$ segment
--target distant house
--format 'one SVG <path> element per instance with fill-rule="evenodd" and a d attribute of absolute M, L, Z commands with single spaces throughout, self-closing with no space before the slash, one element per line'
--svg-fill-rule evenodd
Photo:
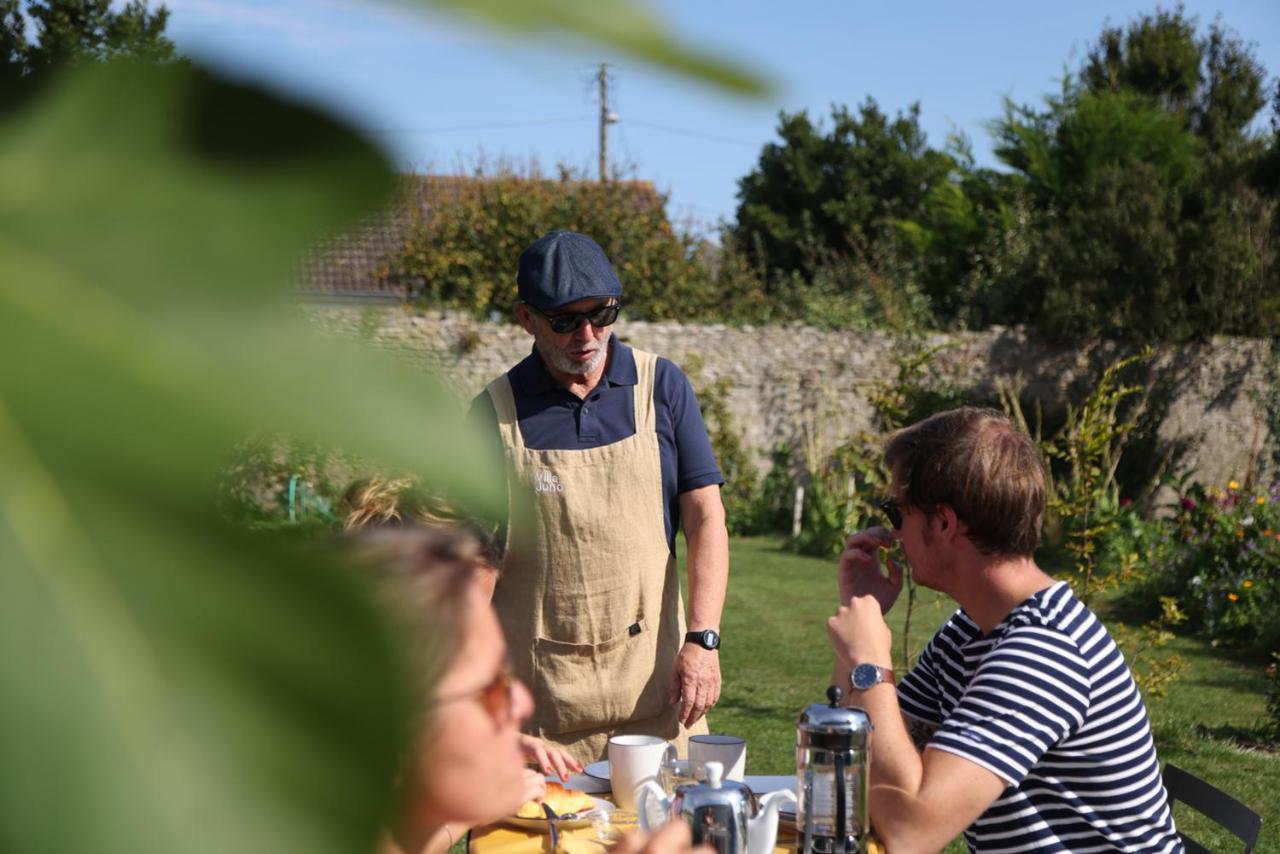
<path fill-rule="evenodd" d="M 310 299 L 345 302 L 406 302 L 418 297 L 427 283 L 393 281 L 381 273 L 404 247 L 411 230 L 429 221 L 434 211 L 463 199 L 494 178 L 486 177 L 406 174 L 401 176 L 398 198 L 386 212 L 349 231 L 326 239 L 302 260 L 297 273 L 297 283 L 303 295 Z M 650 181 L 618 181 L 613 185 L 634 196 L 638 206 L 661 208 L 662 200 Z M 553 186 L 564 186 L 576 183 L 539 178 L 514 180 L 541 181 Z M 503 180 L 512 180 L 510 176 L 498 176 Z M 517 259 L 511 258 L 513 272 Z"/>

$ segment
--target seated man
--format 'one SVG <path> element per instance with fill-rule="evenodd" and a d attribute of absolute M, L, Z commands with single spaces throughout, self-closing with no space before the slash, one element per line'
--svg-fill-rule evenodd
<path fill-rule="evenodd" d="M 849 704 L 864 708 L 873 723 L 870 806 L 872 825 L 890 852 L 938 851 L 962 831 L 973 851 L 1182 851 L 1161 779 L 1145 707 L 1122 655 L 1103 626 L 1063 582 L 1055 582 L 1033 560 L 1047 501 L 1043 462 L 1036 446 L 997 411 L 966 408 L 940 413 L 892 435 L 884 458 L 893 478 L 890 496 L 882 505 L 894 529 L 872 528 L 850 536 L 840 560 L 840 609 L 828 622 L 828 635 L 837 655 L 836 684 L 848 687 Z M 878 553 L 900 540 L 916 582 L 951 596 L 961 607 L 934 636 L 917 663 L 894 690 L 890 630 L 883 617 L 900 593 L 904 570 L 890 558 L 884 575 Z"/>

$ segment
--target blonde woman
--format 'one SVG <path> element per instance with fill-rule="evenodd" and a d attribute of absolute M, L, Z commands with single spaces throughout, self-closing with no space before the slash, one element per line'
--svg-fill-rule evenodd
<path fill-rule="evenodd" d="M 525 767 L 526 752 L 520 728 L 534 708 L 529 692 L 507 672 L 507 648 L 496 615 L 474 574 L 479 552 L 474 539 L 464 532 L 408 528 L 365 530 L 352 542 L 352 561 L 375 582 L 375 590 L 400 625 L 408 646 L 420 707 L 410 724 L 414 737 L 398 778 L 399 809 L 380 843 L 382 854 L 443 854 L 468 829 L 515 813 L 521 804 L 542 794 L 543 777 Z M 690 850 L 689 826 L 676 822 L 649 838 L 637 833 L 620 840 L 614 854 L 681 854 Z"/>
<path fill-rule="evenodd" d="M 374 475 L 356 480 L 344 492 L 345 509 L 344 530 L 349 532 L 374 528 L 410 527 L 447 534 L 466 544 L 476 581 L 487 598 L 491 597 L 498 575 L 497 565 L 501 561 L 502 551 L 492 528 L 458 511 L 447 501 L 420 488 L 414 480 L 407 478 L 388 478 Z M 556 774 L 564 782 L 584 767 L 563 749 L 532 736 L 521 734 L 520 745 L 526 760 L 545 774 Z"/>

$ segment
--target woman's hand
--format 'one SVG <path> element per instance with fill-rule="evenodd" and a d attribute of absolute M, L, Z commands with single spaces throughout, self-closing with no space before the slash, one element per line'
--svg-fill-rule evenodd
<path fill-rule="evenodd" d="M 522 780 L 524 786 L 521 804 L 534 800 L 541 801 L 546 794 L 546 779 L 540 772 L 532 769 L 524 769 Z"/>
<path fill-rule="evenodd" d="M 567 781 L 571 773 L 579 773 L 583 771 L 583 766 L 561 747 L 546 742 L 533 736 L 522 734 L 519 737 L 519 746 L 527 761 L 535 766 L 543 774 L 556 774 L 562 781 Z"/>
<path fill-rule="evenodd" d="M 707 845 L 692 846 L 692 837 L 689 825 L 683 820 L 669 822 L 656 831 L 650 834 L 640 831 L 634 831 L 621 838 L 610 850 L 610 854 L 692 854 L 714 854 L 714 849 Z"/>

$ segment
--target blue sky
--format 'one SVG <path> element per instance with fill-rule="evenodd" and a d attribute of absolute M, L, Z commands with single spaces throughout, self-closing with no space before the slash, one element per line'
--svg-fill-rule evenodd
<path fill-rule="evenodd" d="M 1121 25 L 1156 4 L 1126 0 L 1041 3 L 1034 0 L 963 3 L 926 0 L 908 4 L 857 1 L 785 3 L 780 0 L 663 0 L 651 3 L 679 39 L 756 68 L 775 84 L 769 97 L 755 101 L 725 94 L 580 43 L 503 36 L 405 5 L 358 0 L 165 0 L 172 13 L 168 31 L 183 52 L 230 72 L 319 103 L 368 131 L 402 169 L 444 172 L 503 162 L 554 174 L 560 163 L 595 175 L 597 142 L 595 70 L 600 61 L 612 64 L 612 105 L 621 118 L 610 130 L 610 159 L 635 177 L 650 180 L 670 195 L 669 213 L 679 222 L 692 219 L 703 226 L 733 216 L 738 179 L 748 172 L 773 134 L 779 109 L 826 116 L 832 103 L 858 104 L 870 94 L 890 113 L 920 101 L 922 125 L 936 146 L 953 130 L 969 135 L 979 162 L 994 166 L 984 123 L 1000 114 L 1003 97 L 1033 103 L 1056 88 L 1065 68 L 1076 68 L 1106 21 Z M 1280 3 L 1275 0 L 1190 0 L 1184 7 L 1204 25 L 1218 17 L 1253 45 L 1272 78 L 1280 71 Z"/>

